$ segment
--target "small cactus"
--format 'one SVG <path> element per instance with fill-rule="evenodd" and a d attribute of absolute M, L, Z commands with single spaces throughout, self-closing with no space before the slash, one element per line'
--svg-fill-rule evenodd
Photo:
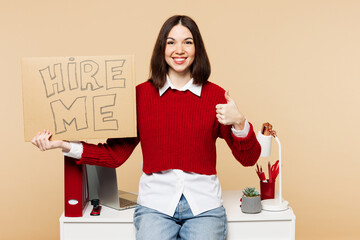
<path fill-rule="evenodd" d="M 246 189 L 242 191 L 244 195 L 244 196 L 249 197 L 255 197 L 259 196 L 259 192 L 254 190 L 256 189 L 255 188 L 251 188 L 247 187 Z"/>

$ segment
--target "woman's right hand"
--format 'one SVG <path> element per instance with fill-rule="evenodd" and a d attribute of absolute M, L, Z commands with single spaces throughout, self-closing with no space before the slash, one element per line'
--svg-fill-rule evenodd
<path fill-rule="evenodd" d="M 45 130 L 41 132 L 38 132 L 34 138 L 32 140 L 32 144 L 33 144 L 38 147 L 41 151 L 44 151 L 52 149 L 61 148 L 65 152 L 69 152 L 71 148 L 71 146 L 69 142 L 67 142 L 60 140 L 50 140 L 50 138 L 52 135 L 49 130 Z"/>

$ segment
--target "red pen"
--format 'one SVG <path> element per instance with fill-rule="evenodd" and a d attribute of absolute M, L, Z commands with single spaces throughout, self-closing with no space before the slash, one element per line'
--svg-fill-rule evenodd
<path fill-rule="evenodd" d="M 255 169 L 258 176 L 261 181 L 267 180 L 266 179 L 264 172 L 262 172 L 262 168 L 260 166 L 260 169 L 257 163 L 257 169 Z"/>
<path fill-rule="evenodd" d="M 273 166 L 272 165 L 271 169 L 272 174 L 273 182 L 275 182 L 277 177 L 279 173 L 279 160 L 277 160 Z"/>
<path fill-rule="evenodd" d="M 271 171 L 271 165 L 269 160 L 268 165 L 269 179 L 269 183 L 272 183 L 273 179 L 272 178 L 272 171 L 271 173 L 272 169 Z"/>

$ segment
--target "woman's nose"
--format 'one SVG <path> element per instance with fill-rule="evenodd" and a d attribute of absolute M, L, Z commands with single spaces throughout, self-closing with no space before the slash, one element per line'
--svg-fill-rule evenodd
<path fill-rule="evenodd" d="M 184 53 L 183 45 L 182 44 L 178 44 L 176 48 L 176 52 L 177 54 L 181 54 Z"/>

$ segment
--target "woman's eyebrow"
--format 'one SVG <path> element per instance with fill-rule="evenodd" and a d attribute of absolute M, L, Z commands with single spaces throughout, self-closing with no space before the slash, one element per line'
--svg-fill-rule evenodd
<path fill-rule="evenodd" d="M 193 40 L 193 38 L 191 37 L 187 37 L 189 38 L 185 38 L 184 40 Z M 175 41 L 175 39 L 171 37 L 168 37 L 167 40 L 171 40 Z"/>

